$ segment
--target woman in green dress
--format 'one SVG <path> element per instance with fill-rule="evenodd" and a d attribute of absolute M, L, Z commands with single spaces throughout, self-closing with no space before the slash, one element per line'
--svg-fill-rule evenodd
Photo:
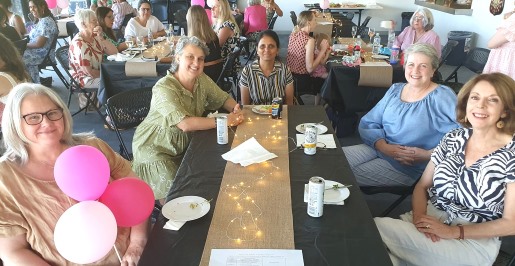
<path fill-rule="evenodd" d="M 217 123 L 214 118 L 201 117 L 205 110 L 216 110 L 222 107 L 229 112 L 228 117 L 228 124 L 234 126 L 238 125 L 244 120 L 239 105 L 225 92 L 220 89 L 203 71 L 205 58 L 209 52 L 207 46 L 195 36 L 190 37 L 182 37 L 176 45 L 175 56 L 168 75 L 159 80 L 153 88 L 153 92 L 149 114 L 136 130 L 133 141 L 133 151 L 134 157 L 133 170 L 152 187 L 156 199 L 163 203 L 166 196 L 171 187 L 184 153 L 190 142 L 190 132 L 215 128 Z"/>

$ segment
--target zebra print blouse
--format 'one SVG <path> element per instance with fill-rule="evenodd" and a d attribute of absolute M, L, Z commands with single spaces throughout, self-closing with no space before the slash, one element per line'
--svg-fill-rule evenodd
<path fill-rule="evenodd" d="M 449 224 L 457 217 L 476 223 L 480 223 L 497 219 L 502 217 L 504 208 L 504 199 L 507 183 L 515 182 L 515 138 L 505 146 L 481 158 L 468 168 L 465 165 L 465 144 L 472 134 L 472 129 L 459 128 L 449 132 L 442 139 L 440 143 L 433 151 L 431 159 L 436 166 L 433 178 L 433 186 L 428 191 L 433 205 L 449 214 L 449 218 L 444 223 Z"/>

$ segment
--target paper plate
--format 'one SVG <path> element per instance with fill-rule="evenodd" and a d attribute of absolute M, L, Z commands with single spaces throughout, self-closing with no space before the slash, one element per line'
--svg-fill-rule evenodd
<path fill-rule="evenodd" d="M 304 123 L 296 126 L 296 130 L 301 133 L 305 133 L 305 128 L 310 125 L 315 125 L 315 123 Z M 328 128 L 325 126 L 321 124 L 316 124 L 317 130 L 317 134 L 323 134 L 327 132 Z"/>
<path fill-rule="evenodd" d="M 349 189 L 347 188 L 331 189 L 334 185 L 343 186 L 341 183 L 330 180 L 325 180 L 325 185 L 324 198 L 324 202 L 327 203 L 337 203 L 343 201 L 349 197 L 350 193 Z"/>
<path fill-rule="evenodd" d="M 267 115 L 271 114 L 272 110 L 272 106 L 270 105 L 258 105 L 251 108 L 254 113 L 260 114 Z"/>
<path fill-rule="evenodd" d="M 197 219 L 204 216 L 210 209 L 210 203 L 205 199 L 201 197 L 195 196 L 183 196 L 172 200 L 165 204 L 162 209 L 163 216 L 171 220 L 176 221 L 189 221 Z"/>
<path fill-rule="evenodd" d="M 372 55 L 371 57 L 375 59 L 388 59 L 389 57 L 390 56 L 382 55 Z"/>

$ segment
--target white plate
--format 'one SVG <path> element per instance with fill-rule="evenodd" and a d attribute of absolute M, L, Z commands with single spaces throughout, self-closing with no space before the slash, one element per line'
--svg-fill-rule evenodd
<path fill-rule="evenodd" d="M 130 54 L 128 55 L 124 54 L 120 54 L 119 57 L 116 53 L 115 55 L 111 55 L 107 56 L 107 60 L 112 61 L 124 62 L 129 60 L 133 58 L 134 56 L 134 54 Z"/>
<path fill-rule="evenodd" d="M 165 217 L 171 220 L 176 221 L 189 221 L 197 219 L 205 215 L 210 209 L 210 203 L 205 199 L 201 197 L 195 196 L 183 196 L 172 200 L 165 204 L 162 208 L 162 212 Z M 198 204 L 196 207 L 192 208 L 191 204 Z"/>
<path fill-rule="evenodd" d="M 328 189 L 328 188 L 332 188 L 334 185 L 343 186 L 341 183 L 330 180 L 325 180 L 325 184 L 324 199 L 324 203 L 337 203 L 343 201 L 349 197 L 350 193 L 349 189 L 347 188 L 332 189 Z"/>
<path fill-rule="evenodd" d="M 254 113 L 266 115 L 270 115 L 271 113 L 271 105 L 257 105 L 251 108 Z"/>
<path fill-rule="evenodd" d="M 155 42 L 160 42 L 166 40 L 166 37 L 165 36 L 162 36 L 158 37 L 152 40 Z"/>
<path fill-rule="evenodd" d="M 315 123 L 304 123 L 296 126 L 296 130 L 301 133 L 303 133 L 305 132 L 305 128 L 310 125 L 315 125 Z M 322 134 L 326 133 L 328 129 L 326 126 L 319 124 L 316 125 L 317 129 L 317 134 Z"/>
<path fill-rule="evenodd" d="M 144 61 L 157 61 L 160 59 L 158 58 L 157 60 L 154 58 L 149 58 L 143 56 L 140 58 Z"/>
<path fill-rule="evenodd" d="M 390 56 L 382 55 L 372 55 L 371 57 L 375 59 L 388 59 L 389 57 Z"/>

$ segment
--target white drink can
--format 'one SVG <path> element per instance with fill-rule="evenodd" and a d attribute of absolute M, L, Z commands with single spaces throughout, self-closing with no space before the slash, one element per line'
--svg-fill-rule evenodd
<path fill-rule="evenodd" d="M 309 216 L 314 217 L 321 217 L 323 214 L 324 200 L 325 182 L 322 177 L 314 176 L 309 179 L 308 190 L 308 197 L 307 212 Z"/>
<path fill-rule="evenodd" d="M 305 127 L 304 138 L 304 143 L 303 145 L 304 149 L 304 153 L 308 155 L 312 155 L 316 154 L 317 135 L 317 131 L 318 131 L 317 127 L 313 125 L 308 125 Z"/>
<path fill-rule="evenodd" d="M 220 144 L 228 144 L 228 118 L 225 116 L 220 116 L 216 118 L 217 132 L 217 143 Z"/>

